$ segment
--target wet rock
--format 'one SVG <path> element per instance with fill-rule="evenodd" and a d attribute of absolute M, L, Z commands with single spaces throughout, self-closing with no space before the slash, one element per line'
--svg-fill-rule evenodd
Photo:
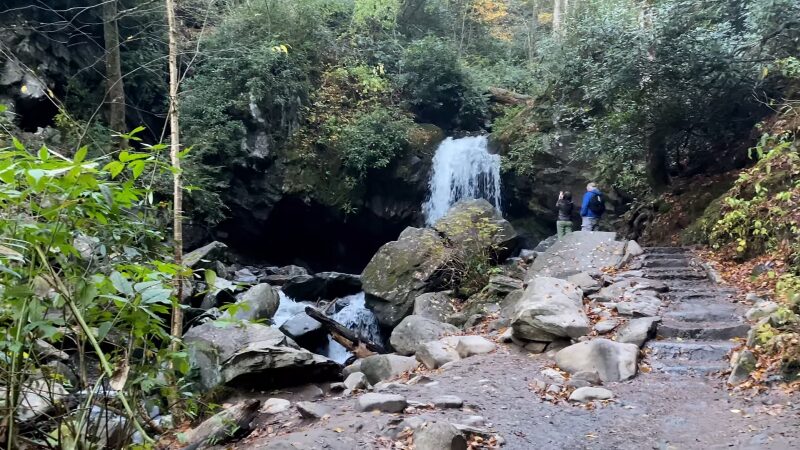
<path fill-rule="evenodd" d="M 317 420 L 330 413 L 331 409 L 328 407 L 319 403 L 302 401 L 295 404 L 296 408 L 302 417 L 306 419 Z"/>
<path fill-rule="evenodd" d="M 397 353 L 404 355 L 413 355 L 421 344 L 435 340 L 445 335 L 454 334 L 459 332 L 458 328 L 452 325 L 439 322 L 419 316 L 412 315 L 403 319 L 393 330 L 390 339 L 390 343 Z"/>
<path fill-rule="evenodd" d="M 434 291 L 443 286 L 442 270 L 450 259 L 450 250 L 446 248 L 441 237 L 433 229 L 406 228 L 396 240 L 383 245 L 373 257 L 362 273 L 363 288 L 367 296 L 367 305 L 371 308 L 382 325 L 392 327 L 396 325 L 412 311 L 415 298 L 426 292 Z"/>
<path fill-rule="evenodd" d="M 217 241 L 213 241 L 213 242 L 192 251 L 184 255 L 183 261 L 184 265 L 190 268 L 196 268 L 213 269 L 216 261 L 225 260 L 227 257 L 227 247 L 224 243 Z"/>
<path fill-rule="evenodd" d="M 423 294 L 417 297 L 414 301 L 413 315 L 423 317 L 440 322 L 447 322 L 448 318 L 456 311 L 447 292 L 433 292 Z"/>
<path fill-rule="evenodd" d="M 580 402 L 584 403 L 596 400 L 607 400 L 613 398 L 614 394 L 610 391 L 606 389 L 597 387 L 581 387 L 572 392 L 569 398 L 570 401 Z"/>
<path fill-rule="evenodd" d="M 359 389 L 364 389 L 370 387 L 366 377 L 363 373 L 359 372 L 355 372 L 347 376 L 343 383 L 346 388 L 352 391 Z"/>
<path fill-rule="evenodd" d="M 395 413 L 402 412 L 408 404 L 407 400 L 403 396 L 394 394 L 372 393 L 368 393 L 360 396 L 357 401 L 356 408 L 359 411 L 378 411 L 390 413 Z"/>
<path fill-rule="evenodd" d="M 617 331 L 616 341 L 620 343 L 627 343 L 634 344 L 641 348 L 647 340 L 656 336 L 657 323 L 661 321 L 661 317 L 644 317 L 642 318 L 632 319 Z"/>
<path fill-rule="evenodd" d="M 492 234 L 491 240 L 486 245 L 491 245 L 495 250 L 499 250 L 498 258 L 503 259 L 513 253 L 517 247 L 518 235 L 510 223 L 504 219 L 496 209 L 487 201 L 483 199 L 469 199 L 460 201 L 451 207 L 447 214 L 436 222 L 432 227 L 443 235 L 456 247 L 464 247 L 468 241 L 470 245 L 475 243 L 475 237 L 479 232 L 477 226 L 482 223 L 484 227 L 491 226 L 496 228 L 497 232 Z"/>
<path fill-rule="evenodd" d="M 475 355 L 490 353 L 495 350 L 496 344 L 480 336 L 459 336 L 456 350 L 461 358 L 466 358 Z"/>
<path fill-rule="evenodd" d="M 253 321 L 272 318 L 279 306 L 280 299 L 277 289 L 266 283 L 261 283 L 247 290 L 236 303 L 238 306 L 232 316 L 228 310 L 223 314 L 223 318 L 228 319 L 233 318 L 238 320 Z"/>
<path fill-rule="evenodd" d="M 556 362 L 560 368 L 570 373 L 585 371 L 596 371 L 603 382 L 613 382 L 627 380 L 636 375 L 639 349 L 636 345 L 619 343 L 606 339 L 594 339 L 589 341 L 581 342 L 570 346 L 556 353 Z"/>
<path fill-rule="evenodd" d="M 23 385 L 20 393 L 21 397 L 16 416 L 19 422 L 31 422 L 40 417 L 50 412 L 60 403 L 67 398 L 68 393 L 62 384 L 54 380 L 46 379 L 41 376 L 36 376 Z M 8 395 L 7 387 L 0 385 L 0 398 L 4 403 Z"/>
<path fill-rule="evenodd" d="M 281 413 L 287 411 L 291 406 L 291 401 L 279 398 L 268 398 L 264 403 L 260 410 L 261 413 L 273 415 Z"/>
<path fill-rule="evenodd" d="M 281 325 L 279 329 L 285 334 L 291 338 L 301 346 L 305 348 L 315 348 L 326 341 L 327 337 L 327 332 L 318 321 L 309 316 L 305 312 L 301 312 L 292 317 Z"/>
<path fill-rule="evenodd" d="M 200 305 L 200 309 L 204 310 L 208 310 L 212 308 L 219 307 L 236 301 L 234 293 L 238 287 L 232 282 L 219 276 L 214 280 L 214 285 L 209 287 Z"/>
<path fill-rule="evenodd" d="M 748 350 L 739 351 L 732 360 L 731 366 L 732 370 L 727 382 L 732 385 L 736 385 L 740 384 L 748 379 L 750 374 L 756 367 L 757 360 L 754 354 Z"/>
<path fill-rule="evenodd" d="M 240 381 L 245 383 L 258 381 L 262 387 L 265 383 L 277 385 L 284 384 L 290 381 L 294 384 L 305 380 L 328 379 L 338 376 L 342 367 L 333 361 L 300 348 L 276 328 L 246 322 L 236 326 L 212 323 L 206 323 L 193 328 L 186 333 L 184 340 L 187 347 L 191 366 L 198 371 L 200 387 L 207 390 L 221 384 L 234 384 Z"/>
<path fill-rule="evenodd" d="M 583 297 L 581 290 L 572 284 L 560 279 L 548 277 L 539 277 L 532 280 L 515 306 L 512 324 L 514 335 L 521 339 L 537 341 L 552 341 L 562 338 L 575 338 L 588 334 L 589 330 L 589 320 L 584 312 L 582 303 Z"/>
<path fill-rule="evenodd" d="M 581 289 L 585 295 L 592 294 L 597 292 L 602 288 L 602 283 L 597 279 L 593 277 L 587 272 L 580 272 L 580 273 L 567 277 L 566 280 L 571 283 L 575 285 Z"/>
<path fill-rule="evenodd" d="M 258 277 L 254 274 L 253 274 L 251 270 L 247 268 L 243 268 L 235 271 L 233 279 L 236 283 L 250 284 L 254 284 L 258 283 Z"/>
<path fill-rule="evenodd" d="M 415 357 L 409 357 L 391 354 L 385 355 L 375 355 L 362 359 L 360 367 L 370 384 L 374 385 L 380 381 L 392 379 L 397 377 L 404 373 L 415 369 L 419 364 Z"/>
<path fill-rule="evenodd" d="M 452 345 L 442 341 L 430 341 L 419 346 L 415 355 L 418 360 L 429 369 L 437 369 L 450 362 L 455 361 L 460 359 L 458 352 Z"/>
<path fill-rule="evenodd" d="M 283 285 L 283 289 L 286 294 L 292 298 L 314 300 L 321 299 L 333 299 L 355 294 L 361 291 L 362 286 L 360 276 L 336 272 L 321 272 L 316 274 L 303 276 L 294 277 L 286 281 Z"/>
<path fill-rule="evenodd" d="M 467 450 L 466 440 L 462 434 L 456 427 L 449 423 L 437 421 L 431 421 L 426 423 L 414 430 L 414 445 L 416 450 Z"/>
<path fill-rule="evenodd" d="M 434 405 L 438 408 L 448 409 L 449 408 L 461 408 L 464 402 L 460 397 L 453 395 L 444 395 L 434 398 L 433 401 Z"/>
<path fill-rule="evenodd" d="M 619 325 L 620 320 L 612 318 L 610 319 L 606 319 L 598 321 L 594 326 L 594 330 L 599 334 L 605 334 L 610 332 Z"/>
<path fill-rule="evenodd" d="M 768 316 L 777 310 L 779 306 L 776 302 L 762 300 L 756 304 L 747 311 L 745 315 L 748 320 L 755 321 Z"/>
<path fill-rule="evenodd" d="M 290 281 L 294 280 L 298 283 L 312 278 L 306 269 L 302 267 L 293 265 L 281 267 L 270 267 L 265 269 L 266 275 L 263 276 L 261 280 L 275 286 L 283 286 Z"/>
<path fill-rule="evenodd" d="M 527 274 L 527 279 L 532 279 L 538 276 L 565 278 L 574 274 L 594 270 L 604 267 L 615 267 L 621 262 L 624 252 L 625 242 L 616 241 L 616 234 L 612 232 L 594 232 L 576 231 L 555 242 L 552 246 L 534 260 Z"/>

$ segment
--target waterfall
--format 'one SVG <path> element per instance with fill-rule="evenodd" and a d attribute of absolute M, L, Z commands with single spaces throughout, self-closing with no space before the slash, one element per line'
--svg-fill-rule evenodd
<path fill-rule="evenodd" d="M 430 182 L 430 196 L 423 206 L 427 226 L 432 225 L 447 212 L 452 205 L 464 198 L 470 199 L 483 198 L 493 204 L 497 210 L 501 211 L 500 170 L 500 156 L 488 153 L 488 139 L 485 135 L 458 139 L 448 138 L 439 145 L 433 159 L 433 172 Z"/>
<path fill-rule="evenodd" d="M 354 331 L 359 335 L 373 342 L 382 342 L 381 334 L 379 325 L 372 311 L 366 308 L 365 298 L 365 294 L 362 292 L 344 298 L 350 301 L 344 308 L 332 315 L 333 319 Z M 343 346 L 329 337 L 328 358 L 341 363 L 345 362 L 351 355 Z"/>

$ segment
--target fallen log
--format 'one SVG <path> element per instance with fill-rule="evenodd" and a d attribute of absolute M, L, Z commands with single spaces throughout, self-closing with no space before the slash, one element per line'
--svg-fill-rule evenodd
<path fill-rule="evenodd" d="M 196 450 L 211 446 L 220 444 L 234 437 L 248 432 L 252 421 L 258 413 L 261 405 L 261 400 L 250 399 L 242 401 L 225 410 L 218 413 L 203 422 L 192 430 L 186 433 L 186 441 L 188 445 L 182 450 Z"/>
<path fill-rule="evenodd" d="M 492 101 L 508 105 L 522 105 L 527 104 L 532 101 L 532 97 L 527 95 L 521 94 L 505 89 L 497 87 L 489 87 L 488 92 Z"/>
<path fill-rule="evenodd" d="M 364 354 L 363 349 L 367 350 L 374 353 L 384 354 L 388 352 L 382 345 L 371 341 L 357 334 L 357 333 L 324 314 L 320 311 L 310 306 L 306 306 L 305 310 L 306 314 L 319 322 L 331 335 L 336 341 L 352 352 Z"/>

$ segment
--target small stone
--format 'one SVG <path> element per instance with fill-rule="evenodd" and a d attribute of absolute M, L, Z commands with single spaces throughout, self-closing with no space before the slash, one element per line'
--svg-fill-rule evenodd
<path fill-rule="evenodd" d="M 657 324 L 661 321 L 661 317 L 645 317 L 643 318 L 632 319 L 627 323 L 617 332 L 616 341 L 622 343 L 629 343 L 637 345 L 641 348 L 647 340 L 655 336 L 656 332 Z"/>
<path fill-rule="evenodd" d="M 496 346 L 494 343 L 480 336 L 459 336 L 458 343 L 456 346 L 456 350 L 461 358 L 465 358 L 476 355 L 489 353 L 495 350 Z"/>
<path fill-rule="evenodd" d="M 369 386 L 368 382 L 365 375 L 361 372 L 356 372 L 351 374 L 345 379 L 343 383 L 346 388 L 352 391 L 359 389 L 363 389 Z"/>
<path fill-rule="evenodd" d="M 540 374 L 553 380 L 560 382 L 564 380 L 564 376 L 558 371 L 552 368 L 546 368 L 540 372 Z"/>
<path fill-rule="evenodd" d="M 392 394 L 368 393 L 360 396 L 357 402 L 356 409 L 359 411 L 378 411 L 390 413 L 398 413 L 403 411 L 408 405 L 407 400 L 403 396 Z"/>
<path fill-rule="evenodd" d="M 452 408 L 461 408 L 464 402 L 461 398 L 454 395 L 444 395 L 434 398 L 433 402 L 436 407 L 445 409 Z"/>
<path fill-rule="evenodd" d="M 748 310 L 745 315 L 748 320 L 755 321 L 768 316 L 777 310 L 779 306 L 776 302 L 768 301 L 761 301 Z"/>
<path fill-rule="evenodd" d="M 291 401 L 279 398 L 268 398 L 264 403 L 260 411 L 263 413 L 272 415 L 280 413 L 288 410 L 291 406 Z"/>
<path fill-rule="evenodd" d="M 727 382 L 732 385 L 736 385 L 740 384 L 748 379 L 751 372 L 755 369 L 757 361 L 755 356 L 750 350 L 741 350 L 732 360 L 732 370 Z"/>
<path fill-rule="evenodd" d="M 500 335 L 499 338 L 500 342 L 507 343 L 512 342 L 513 340 L 513 330 L 511 327 L 507 327 Z"/>
<path fill-rule="evenodd" d="M 303 401 L 295 404 L 295 406 L 298 411 L 303 418 L 317 420 L 321 418 L 330 412 L 332 409 L 319 403 L 309 402 Z"/>
<path fill-rule="evenodd" d="M 329 388 L 331 392 L 340 392 L 346 390 L 346 385 L 342 382 L 336 382 L 330 384 Z"/>
<path fill-rule="evenodd" d="M 414 448 L 417 450 L 466 450 L 467 446 L 466 440 L 460 431 L 451 424 L 444 422 L 427 422 L 415 430 L 414 435 Z"/>
<path fill-rule="evenodd" d="M 554 394 L 558 394 L 559 393 L 563 390 L 561 386 L 556 384 L 552 384 L 554 385 L 550 385 L 547 389 L 546 392 Z"/>
<path fill-rule="evenodd" d="M 599 321 L 595 324 L 594 329 L 598 334 L 605 334 L 611 331 L 619 325 L 619 320 L 615 319 L 606 319 Z"/>
<path fill-rule="evenodd" d="M 461 420 L 460 423 L 467 426 L 477 427 L 481 427 L 485 426 L 486 422 L 484 417 L 476 415 L 468 416 Z"/>
<path fill-rule="evenodd" d="M 595 400 L 607 400 L 613 398 L 613 393 L 607 389 L 596 387 L 582 387 L 577 389 L 570 395 L 569 400 L 579 402 L 587 402 Z"/>

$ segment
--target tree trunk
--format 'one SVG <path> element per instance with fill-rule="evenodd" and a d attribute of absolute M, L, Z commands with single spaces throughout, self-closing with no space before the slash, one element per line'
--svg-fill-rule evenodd
<path fill-rule="evenodd" d="M 655 190 L 659 190 L 669 184 L 668 162 L 668 158 L 666 146 L 666 131 L 659 129 L 654 129 L 648 134 L 647 143 L 647 160 L 646 164 L 648 177 L 651 184 Z"/>
<path fill-rule="evenodd" d="M 562 24 L 563 26 L 563 4 L 564 0 L 554 0 L 553 6 L 552 27 L 554 35 L 558 37 L 563 34 Z"/>
<path fill-rule="evenodd" d="M 118 25 L 118 10 L 116 0 L 103 2 L 103 20 L 106 57 L 106 66 L 108 117 L 109 126 L 114 132 L 123 133 L 127 131 L 126 123 L 125 96 L 121 68 L 120 47 Z M 125 142 L 120 143 L 125 146 Z"/>
<path fill-rule="evenodd" d="M 183 328 L 183 316 L 181 306 L 183 295 L 183 247 L 182 224 L 182 188 L 180 152 L 180 134 L 178 108 L 178 88 L 179 80 L 177 56 L 178 52 L 178 36 L 174 0 L 165 0 L 167 12 L 169 50 L 168 55 L 169 77 L 169 107 L 170 129 L 170 155 L 173 172 L 173 230 L 174 260 L 179 269 L 175 276 L 175 283 L 176 299 L 173 304 L 171 325 L 172 343 L 172 351 L 179 351 Z M 176 414 L 180 417 L 179 406 Z"/>

